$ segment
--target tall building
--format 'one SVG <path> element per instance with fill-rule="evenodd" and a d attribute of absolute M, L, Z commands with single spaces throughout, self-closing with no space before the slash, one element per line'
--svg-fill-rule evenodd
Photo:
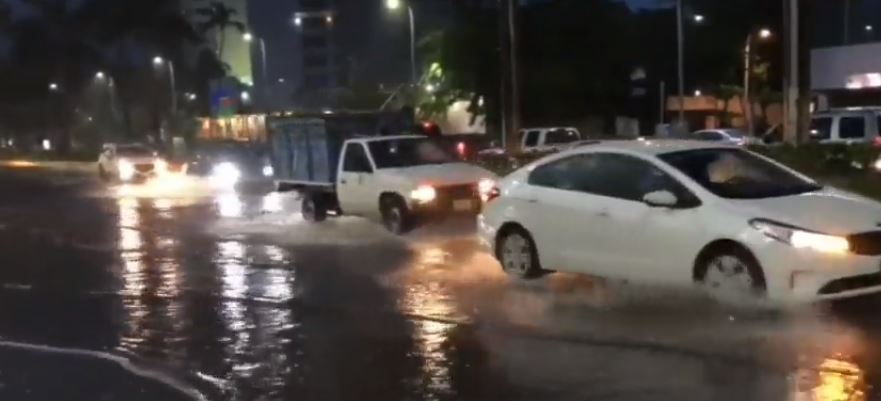
<path fill-rule="evenodd" d="M 333 0 L 300 0 L 299 9 L 293 16 L 293 23 L 300 39 L 300 53 L 299 57 L 301 62 L 298 90 L 294 96 L 297 104 L 303 107 L 331 107 L 335 105 L 338 89 L 345 85 L 346 81 L 340 60 L 336 34 L 337 14 Z"/>

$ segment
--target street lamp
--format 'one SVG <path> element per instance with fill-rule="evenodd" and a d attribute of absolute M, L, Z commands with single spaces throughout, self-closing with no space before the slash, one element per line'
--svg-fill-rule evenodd
<path fill-rule="evenodd" d="M 871 25 L 866 25 L 864 28 L 866 32 L 872 32 L 873 30 L 873 26 Z"/>
<path fill-rule="evenodd" d="M 744 116 L 747 121 L 747 135 L 753 135 L 754 130 L 753 107 L 750 94 L 750 78 L 752 66 L 752 59 L 753 33 L 749 33 L 747 37 L 744 52 L 744 73 L 743 94 Z M 772 32 L 768 28 L 764 28 L 758 31 L 758 37 L 761 39 L 767 39 L 772 36 Z"/>
<path fill-rule="evenodd" d="M 105 78 L 105 74 L 101 71 L 97 71 L 95 75 L 95 79 L 100 80 L 106 79 Z"/>
<path fill-rule="evenodd" d="M 430 93 L 434 93 L 436 90 L 436 86 L 432 84 L 426 84 L 425 87 L 426 92 Z"/>
<path fill-rule="evenodd" d="M 704 16 L 700 14 L 696 14 L 693 16 L 694 22 L 699 24 L 705 21 L 705 16 Z"/>
<path fill-rule="evenodd" d="M 169 82 L 171 93 L 171 107 L 172 113 L 177 112 L 177 106 L 176 87 L 175 74 L 174 63 L 170 60 L 166 60 L 160 56 L 156 56 L 152 59 L 154 66 L 159 67 L 163 66 L 164 64 L 168 64 L 168 70 Z"/>
<path fill-rule="evenodd" d="M 59 86 L 57 83 L 53 82 L 49 84 L 49 90 L 53 92 L 55 92 L 59 90 Z"/>
<path fill-rule="evenodd" d="M 261 80 L 263 88 L 261 88 L 261 91 L 265 91 L 266 84 L 268 81 L 268 59 L 265 40 L 261 37 L 257 38 L 261 55 L 261 65 L 262 75 Z M 243 38 L 246 42 L 251 43 L 253 42 L 255 38 L 253 34 L 248 32 L 243 34 Z"/>
<path fill-rule="evenodd" d="M 417 82 L 415 46 L 415 19 L 413 9 L 408 2 L 406 6 L 408 11 L 410 30 L 410 52 L 411 74 L 411 84 L 415 86 Z M 386 8 L 393 11 L 402 8 L 401 0 L 386 0 L 385 4 Z"/>

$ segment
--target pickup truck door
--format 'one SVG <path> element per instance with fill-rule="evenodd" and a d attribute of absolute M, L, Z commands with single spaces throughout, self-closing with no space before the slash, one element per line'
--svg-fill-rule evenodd
<path fill-rule="evenodd" d="M 364 215 L 378 210 L 378 198 L 374 193 L 374 167 L 363 144 L 359 143 L 346 143 L 340 161 L 336 187 L 338 200 L 341 208 L 345 214 Z"/>

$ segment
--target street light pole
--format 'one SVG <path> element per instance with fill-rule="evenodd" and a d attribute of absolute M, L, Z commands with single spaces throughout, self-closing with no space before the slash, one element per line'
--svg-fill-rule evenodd
<path fill-rule="evenodd" d="M 744 52 L 744 56 L 743 97 L 742 102 L 744 109 L 744 115 L 747 125 L 747 135 L 752 136 L 754 131 L 753 108 L 750 95 L 750 82 L 752 43 L 753 36 L 751 32 L 747 37 Z"/>
<path fill-rule="evenodd" d="M 677 26 L 677 37 L 678 59 L 677 67 L 678 73 L 678 87 L 679 107 L 678 114 L 679 124 L 685 124 L 684 110 L 685 94 L 684 50 L 683 3 L 682 5 L 683 0 L 677 0 L 676 8 Z"/>
<path fill-rule="evenodd" d="M 415 86 L 417 85 L 416 57 L 415 32 L 415 19 L 414 12 L 412 6 L 408 3 L 407 7 L 408 11 L 409 18 L 410 38 L 410 50 L 411 84 Z"/>
<path fill-rule="evenodd" d="M 410 39 L 410 84 L 415 87 L 418 83 L 416 64 L 416 47 L 415 43 L 416 39 L 415 26 L 415 15 L 411 5 L 408 1 L 406 5 L 409 21 Z M 388 10 L 398 10 L 401 6 L 402 0 L 386 0 L 385 5 Z"/>
<path fill-rule="evenodd" d="M 169 77 L 171 92 L 171 108 L 172 114 L 176 114 L 177 110 L 176 82 L 174 65 L 173 61 L 169 60 L 168 62 L 169 70 Z"/>

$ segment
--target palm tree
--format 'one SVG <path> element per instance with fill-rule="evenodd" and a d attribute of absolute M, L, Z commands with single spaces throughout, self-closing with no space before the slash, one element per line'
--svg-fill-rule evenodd
<path fill-rule="evenodd" d="M 216 29 L 217 33 L 217 47 L 216 51 L 219 59 L 223 60 L 223 53 L 225 48 L 226 32 L 229 28 L 234 28 L 241 34 L 246 33 L 246 24 L 236 19 L 238 13 L 236 9 L 229 7 L 222 2 L 218 1 L 213 1 L 205 7 L 197 8 L 194 12 L 205 19 L 198 24 L 202 31 L 205 32 Z"/>

